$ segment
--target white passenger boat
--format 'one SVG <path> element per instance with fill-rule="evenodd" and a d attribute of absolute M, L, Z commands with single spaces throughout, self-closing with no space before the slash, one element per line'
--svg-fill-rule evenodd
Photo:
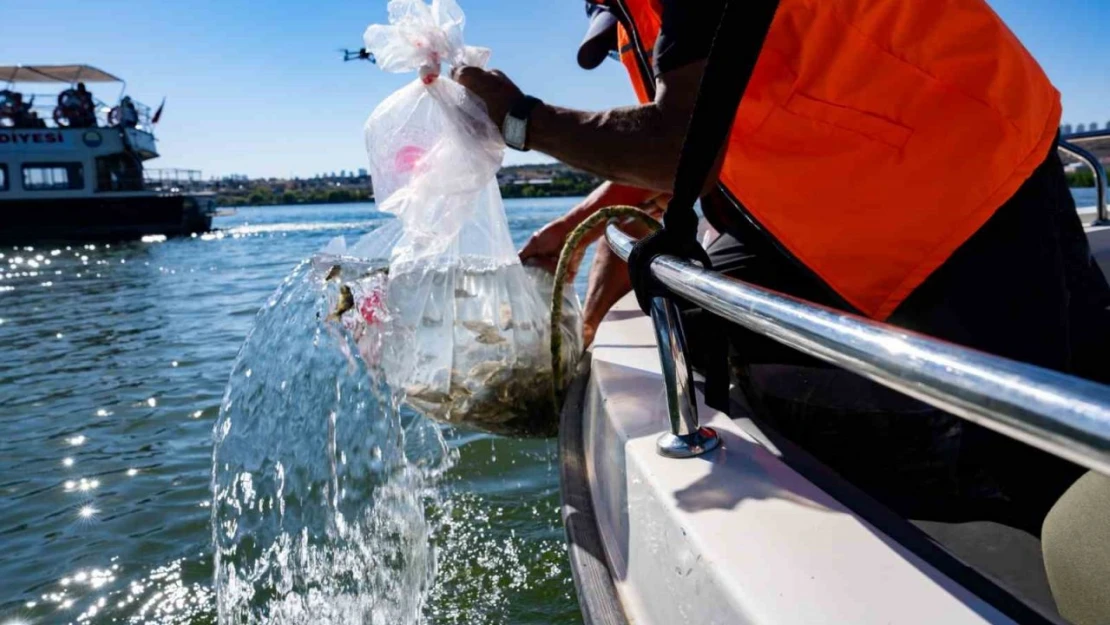
<path fill-rule="evenodd" d="M 735 623 L 852 624 L 1060 623 L 1063 615 L 1078 622 L 1110 622 L 1110 589 L 1104 575 L 1078 579 L 1052 553 L 1064 547 L 1000 524 L 919 522 L 898 516 L 766 426 L 735 390 L 731 415 L 707 408 L 685 360 L 685 343 L 676 307 L 666 298 L 655 298 L 651 318 L 643 316 L 631 295 L 610 311 L 568 395 L 561 426 L 563 512 L 572 566 L 585 621 L 595 625 L 651 625 Z M 1110 387 L 981 353 L 824 308 L 708 272 L 680 260 L 664 257 L 654 260 L 651 271 L 671 292 L 735 323 L 808 354 L 1105 475 L 1110 473 Z M 1099 216 L 1086 230 L 1102 270 L 1110 275 L 1110 229 L 1106 225 L 1105 172 L 1081 141 L 1110 135 L 1092 132 L 1061 144 L 1061 149 L 1087 161 L 1097 171 Z M 1094 510 L 1103 510 L 1089 540 L 1110 542 L 1110 489 L 1095 484 Z M 1066 528 L 1068 508 L 1085 495 L 1074 487 L 1052 510 Z M 624 258 L 635 242 L 612 226 L 607 241 Z M 1095 563 L 1095 570 L 1110 571 L 1110 562 Z"/>
<path fill-rule="evenodd" d="M 97 99 L 84 86 L 124 82 L 101 69 L 83 65 L 0 66 L 0 171 L 0 237 L 12 243 L 35 239 L 110 238 L 135 238 L 150 234 L 177 235 L 209 231 L 216 206 L 215 194 L 189 191 L 188 180 L 168 181 L 162 176 L 152 183 L 144 173 L 144 162 L 159 157 L 150 109 L 119 92 L 112 106 Z M 30 93 L 26 90 L 52 88 L 46 93 Z"/>

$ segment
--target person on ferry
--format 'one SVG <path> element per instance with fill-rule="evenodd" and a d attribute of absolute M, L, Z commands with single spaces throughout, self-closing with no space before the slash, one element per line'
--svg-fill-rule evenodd
<path fill-rule="evenodd" d="M 83 128 L 96 126 L 95 104 L 91 92 L 89 92 L 83 82 L 78 82 L 75 91 L 78 102 L 78 109 L 75 116 L 71 120 L 71 126 Z"/>
<path fill-rule="evenodd" d="M 124 96 L 120 103 L 118 111 L 119 116 L 118 121 L 119 126 L 126 128 L 134 128 L 138 123 L 138 112 L 130 96 Z"/>
<path fill-rule="evenodd" d="M 28 116 L 27 128 L 43 129 L 47 127 L 45 120 L 41 119 L 36 111 L 31 111 Z"/>
<path fill-rule="evenodd" d="M 9 91 L 5 90 L 6 97 L 3 102 L 3 106 L 2 117 L 7 118 L 11 126 L 17 128 L 22 128 L 31 127 L 30 123 L 31 121 L 30 103 L 24 101 L 22 92 Z"/>
<path fill-rule="evenodd" d="M 1061 96 L 1032 57 L 984 0 L 936 3 L 859 0 L 819 3 L 802 0 L 751 0 L 740 32 L 718 34 L 753 41 L 751 58 L 735 58 L 736 66 L 754 66 L 728 140 L 717 160 L 716 185 L 701 199 L 704 214 L 719 236 L 706 247 L 715 270 L 795 296 L 1017 360 L 1095 379 L 1110 379 L 1101 361 L 1110 344 L 1106 333 L 1110 286 L 1093 260 L 1056 151 Z M 501 71 L 456 67 L 454 78 L 480 97 L 512 148 L 537 150 L 613 181 L 575 211 L 538 232 L 521 253 L 526 260 L 550 265 L 571 226 L 621 193 L 640 201 L 671 191 L 686 128 L 725 0 L 608 0 L 591 9 L 591 29 L 609 38 L 600 57 L 615 47 L 630 76 L 640 104 L 598 112 L 577 111 L 529 97 Z M 854 420 L 810 412 L 777 423 L 789 437 L 807 438 L 823 449 L 813 452 L 850 479 L 862 481 L 907 515 L 928 515 L 960 505 L 1036 533 L 1047 509 L 1080 473 L 1074 466 L 946 414 L 920 407 L 921 418 L 871 416 Z M 787 361 L 794 356 L 736 329 L 748 360 Z M 612 271 L 598 280 L 621 281 L 601 304 L 606 308 L 628 279 Z M 907 491 L 898 480 L 907 477 L 919 488 Z"/>

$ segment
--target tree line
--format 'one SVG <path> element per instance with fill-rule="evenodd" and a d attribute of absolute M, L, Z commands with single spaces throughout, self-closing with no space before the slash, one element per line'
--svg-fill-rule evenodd
<path fill-rule="evenodd" d="M 258 187 L 245 192 L 234 193 L 228 192 L 219 192 L 219 205 L 226 207 L 284 205 L 352 203 L 374 201 L 370 189 L 327 188 L 313 189 L 292 189 L 274 193 L 269 187 Z M 549 184 L 501 184 L 501 194 L 505 199 L 520 198 L 567 197 L 586 196 L 599 183 L 599 179 L 584 173 L 553 178 Z M 1089 169 L 1083 168 L 1066 173 L 1070 187 L 1094 187 L 1094 175 Z"/>
<path fill-rule="evenodd" d="M 370 189 L 348 188 L 289 189 L 275 193 L 271 188 L 260 186 L 249 190 L 234 192 L 227 191 L 218 193 L 219 206 L 227 207 L 349 203 L 374 201 Z M 558 177 L 546 184 L 505 184 L 500 187 L 503 198 L 575 197 L 587 195 L 600 182 L 596 178 L 586 175 L 573 175 L 564 177 Z"/>
<path fill-rule="evenodd" d="M 1070 187 L 1094 187 L 1095 181 L 1093 172 L 1088 168 L 1084 167 L 1075 171 L 1071 171 L 1066 173 L 1068 181 Z"/>
<path fill-rule="evenodd" d="M 275 193 L 270 188 L 260 187 L 245 193 L 239 193 L 219 192 L 218 197 L 219 205 L 225 207 L 315 204 L 329 204 L 373 201 L 372 193 L 368 190 L 362 189 L 293 189 Z"/>

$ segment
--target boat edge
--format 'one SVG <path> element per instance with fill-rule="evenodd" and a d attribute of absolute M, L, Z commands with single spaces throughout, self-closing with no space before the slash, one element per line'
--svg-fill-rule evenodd
<path fill-rule="evenodd" d="M 587 625 L 629 625 L 604 554 L 604 549 L 591 496 L 583 435 L 584 406 L 592 368 L 592 350 L 587 350 L 582 357 L 567 391 L 566 398 L 560 415 L 559 442 L 561 517 L 566 534 L 569 562 L 583 618 Z"/>

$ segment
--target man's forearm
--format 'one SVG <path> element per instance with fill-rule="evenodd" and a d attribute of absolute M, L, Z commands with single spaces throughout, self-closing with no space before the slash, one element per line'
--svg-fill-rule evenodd
<path fill-rule="evenodd" d="M 618 257 L 609 246 L 603 243 L 598 248 L 589 275 L 585 306 L 583 312 L 583 329 L 586 346 L 592 343 L 594 333 L 609 310 L 617 301 L 631 290 L 631 284 L 625 262 Z M 637 238 L 645 236 L 651 232 L 643 224 L 634 221 L 620 226 L 623 231 Z M 648 205 L 641 207 L 656 217 L 660 217 L 663 206 L 655 202 L 655 206 Z"/>
<path fill-rule="evenodd" d="M 637 187 L 662 191 L 672 190 L 682 147 L 705 65 L 705 61 L 694 61 L 660 75 L 656 80 L 655 99 L 652 103 L 591 113 L 542 104 L 531 111 L 526 141 L 530 147 L 577 167 L 614 181 Z M 482 99 L 492 120 L 500 126 L 514 104 L 524 97 L 520 89 L 502 73 L 469 66 L 459 66 L 452 71 L 454 79 Z M 715 175 L 710 175 L 707 184 L 715 181 Z"/>
<path fill-rule="evenodd" d="M 655 104 L 614 109 L 600 113 L 589 113 L 544 104 L 533 111 L 529 129 L 529 144 L 535 149 L 576 167 L 617 182 L 646 189 L 669 191 L 672 187 L 685 124 L 677 125 Z"/>
<path fill-rule="evenodd" d="M 602 208 L 617 205 L 630 205 L 639 207 L 645 205 L 650 205 L 660 194 L 655 191 L 606 181 L 593 190 L 586 198 L 560 219 L 566 224 L 568 230 L 576 227 Z M 587 235 L 585 244 L 594 241 L 604 229 L 604 223 Z"/>

